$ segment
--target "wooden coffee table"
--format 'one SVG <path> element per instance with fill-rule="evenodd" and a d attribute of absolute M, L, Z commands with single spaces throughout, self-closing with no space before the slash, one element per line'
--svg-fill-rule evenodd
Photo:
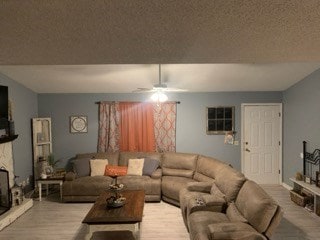
<path fill-rule="evenodd" d="M 145 198 L 145 194 L 143 190 L 127 190 L 120 193 L 126 198 L 126 202 L 124 206 L 117 208 L 108 208 L 106 200 L 113 193 L 105 192 L 100 195 L 82 222 L 84 224 L 87 226 L 87 232 L 86 239 L 90 239 L 93 232 L 98 231 L 104 231 L 127 230 L 132 231 L 136 239 L 140 239 L 140 223 L 142 220 L 143 211 Z"/>

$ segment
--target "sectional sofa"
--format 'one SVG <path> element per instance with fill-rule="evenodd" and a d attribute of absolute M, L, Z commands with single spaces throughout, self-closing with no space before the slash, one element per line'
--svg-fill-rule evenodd
<path fill-rule="evenodd" d="M 159 161 L 159 168 L 155 169 L 151 174 L 139 176 L 135 175 L 118 176 L 118 183 L 122 183 L 129 189 L 145 189 L 146 202 L 156 202 L 162 200 L 180 207 L 183 218 L 191 240 L 228 239 L 269 239 L 280 222 L 283 212 L 281 208 L 258 184 L 246 179 L 244 175 L 227 164 L 216 159 L 196 154 L 182 153 L 160 153 L 138 152 L 122 152 L 118 153 L 94 153 L 78 154 L 73 161 L 75 165 L 94 159 L 108 159 L 108 165 L 128 166 L 129 159 L 148 158 Z M 112 178 L 108 176 L 91 176 L 82 172 L 80 177 L 76 171 L 67 173 L 63 186 L 63 201 L 68 202 L 94 202 L 101 192 L 105 191 L 112 182 Z"/>

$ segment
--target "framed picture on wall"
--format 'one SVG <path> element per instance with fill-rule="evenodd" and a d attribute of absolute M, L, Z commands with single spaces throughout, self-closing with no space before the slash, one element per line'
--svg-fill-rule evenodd
<path fill-rule="evenodd" d="M 78 116 L 70 116 L 70 132 L 73 133 L 87 133 L 88 131 L 88 121 L 87 116 L 80 115 Z"/>

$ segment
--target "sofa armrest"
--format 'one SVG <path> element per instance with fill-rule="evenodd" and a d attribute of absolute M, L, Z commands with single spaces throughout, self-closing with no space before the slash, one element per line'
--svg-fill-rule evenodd
<path fill-rule="evenodd" d="M 194 212 L 199 211 L 207 211 L 218 212 L 222 212 L 224 211 L 226 207 L 226 203 L 224 199 L 219 197 L 214 196 L 209 194 L 205 194 L 198 197 L 193 198 L 188 201 L 187 206 L 188 215 L 189 215 Z"/>
<path fill-rule="evenodd" d="M 191 182 L 187 184 L 187 190 L 195 192 L 211 193 L 210 192 L 211 188 L 213 183 L 211 182 Z"/>
<path fill-rule="evenodd" d="M 76 178 L 76 174 L 73 172 L 67 172 L 65 176 L 65 181 L 72 181 Z"/>
<path fill-rule="evenodd" d="M 209 233 L 211 237 L 211 239 L 218 240 L 228 239 L 233 240 L 239 239 L 254 240 L 267 240 L 267 238 L 263 235 L 258 232 L 252 227 L 248 224 L 240 222 L 225 222 L 221 223 L 215 223 L 208 225 Z"/>
<path fill-rule="evenodd" d="M 220 205 L 224 207 L 225 208 L 227 204 L 226 200 L 224 200 L 226 199 L 220 196 L 208 194 L 202 196 L 203 202 L 208 206 L 213 206 Z"/>
<path fill-rule="evenodd" d="M 162 175 L 162 170 L 163 169 L 159 168 L 157 169 L 151 174 L 151 178 L 154 179 L 161 179 Z"/>

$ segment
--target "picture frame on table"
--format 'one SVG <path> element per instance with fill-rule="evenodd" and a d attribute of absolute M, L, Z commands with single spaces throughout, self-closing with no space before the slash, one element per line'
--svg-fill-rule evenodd
<path fill-rule="evenodd" d="M 305 183 L 311 184 L 312 182 L 312 180 L 310 176 L 305 176 L 304 179 Z"/>

